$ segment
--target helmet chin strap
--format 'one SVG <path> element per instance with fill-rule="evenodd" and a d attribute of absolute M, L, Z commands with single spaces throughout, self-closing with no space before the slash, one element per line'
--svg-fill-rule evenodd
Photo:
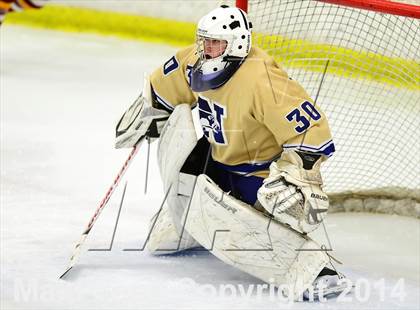
<path fill-rule="evenodd" d="M 202 69 L 201 71 L 200 61 L 198 60 L 193 67 L 192 71 L 191 80 L 191 89 L 196 92 L 203 92 L 211 89 L 215 89 L 220 87 L 224 85 L 233 75 L 239 68 L 240 66 L 246 58 L 235 57 L 227 55 L 223 57 L 223 61 L 226 62 L 226 67 L 221 71 L 213 73 L 207 74 L 203 74 Z"/>

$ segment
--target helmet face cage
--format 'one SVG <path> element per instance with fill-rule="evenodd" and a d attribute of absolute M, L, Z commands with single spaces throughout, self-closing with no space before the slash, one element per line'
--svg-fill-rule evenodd
<path fill-rule="evenodd" d="M 216 36 L 207 36 L 197 35 L 196 40 L 197 54 L 199 58 L 200 67 L 207 63 L 210 67 L 212 63 L 214 67 L 213 70 L 214 71 L 220 70 L 220 64 L 224 64 L 223 67 L 227 66 L 226 58 L 229 54 L 234 36 L 230 35 Z M 214 56 L 207 54 L 209 48 L 213 53 L 220 52 Z"/>

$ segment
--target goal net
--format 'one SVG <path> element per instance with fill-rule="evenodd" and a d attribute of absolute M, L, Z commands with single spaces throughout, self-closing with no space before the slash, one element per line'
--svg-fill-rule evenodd
<path fill-rule="evenodd" d="M 246 7 L 253 26 L 253 42 L 271 54 L 293 79 L 300 83 L 327 115 L 337 152 L 322 166 L 325 188 L 331 198 L 332 210 L 356 210 L 404 214 L 420 217 L 420 24 L 420 6 L 418 0 L 409 0 L 411 5 L 381 0 L 236 0 L 238 7 Z M 162 0 L 150 1 L 76 1 L 64 0 L 55 2 L 83 5 L 102 10 L 94 14 L 90 11 L 65 9 L 57 6 L 45 7 L 37 13 L 45 12 L 49 28 L 53 24 L 76 29 L 92 29 L 96 32 L 120 34 L 127 37 L 155 38 L 170 32 L 175 36 L 181 35 L 183 42 L 190 44 L 194 36 L 194 26 L 187 23 L 170 24 L 156 19 L 151 27 L 150 20 L 132 15 L 111 15 L 105 10 L 126 11 L 135 14 L 156 14 L 181 17 L 181 12 L 188 12 L 187 21 L 192 15 L 198 18 L 220 3 L 235 5 L 235 0 L 178 1 L 173 0 L 170 5 Z M 33 25 L 39 19 L 39 15 L 27 13 Z M 177 27 L 178 31 L 169 32 Z M 192 33 L 190 37 L 184 33 Z"/>
<path fill-rule="evenodd" d="M 323 175 L 326 189 L 336 210 L 357 210 L 404 214 L 420 217 L 420 132 L 419 127 L 420 109 L 420 6 L 402 4 L 380 0 L 281 0 L 276 1 L 260 0 L 236 1 L 239 7 L 247 6 L 249 17 L 253 24 L 253 43 L 263 48 L 283 66 L 291 77 L 299 82 L 324 111 L 328 117 L 337 152 L 323 165 Z"/>

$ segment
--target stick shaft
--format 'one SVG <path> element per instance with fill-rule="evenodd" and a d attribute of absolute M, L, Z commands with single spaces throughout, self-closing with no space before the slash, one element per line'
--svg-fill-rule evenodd
<path fill-rule="evenodd" d="M 76 245 L 74 249 L 73 253 L 70 259 L 70 263 L 68 268 L 67 268 L 65 273 L 59 278 L 61 278 L 74 266 L 80 254 L 81 248 L 94 224 L 114 192 L 128 168 L 133 159 L 138 152 L 139 144 L 133 147 L 133 148 L 113 182 L 107 191 L 104 197 L 101 201 L 94 214 L 90 220 L 79 241 Z"/>

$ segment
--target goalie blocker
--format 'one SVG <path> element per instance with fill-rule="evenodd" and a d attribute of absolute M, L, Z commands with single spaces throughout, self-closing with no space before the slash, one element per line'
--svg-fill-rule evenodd
<path fill-rule="evenodd" d="M 144 79 L 143 91 L 142 93 L 122 116 L 116 127 L 116 139 L 115 148 L 129 148 L 133 147 L 146 137 L 152 138 L 158 138 L 163 127 L 169 117 L 169 113 L 164 110 L 154 108 L 151 91 L 151 85 L 147 74 Z"/>
<path fill-rule="evenodd" d="M 176 107 L 162 131 L 158 152 L 159 166 L 167 196 L 166 203 L 153 219 L 147 248 L 154 254 L 164 254 L 183 250 L 201 245 L 224 262 L 282 289 L 285 295 L 296 300 L 313 287 L 314 281 L 330 260 L 328 256 L 315 241 L 278 221 L 274 221 L 272 216 L 249 205 L 224 192 L 205 174 L 209 157 L 208 144 L 204 139 L 197 141 L 189 105 L 183 104 Z"/>

